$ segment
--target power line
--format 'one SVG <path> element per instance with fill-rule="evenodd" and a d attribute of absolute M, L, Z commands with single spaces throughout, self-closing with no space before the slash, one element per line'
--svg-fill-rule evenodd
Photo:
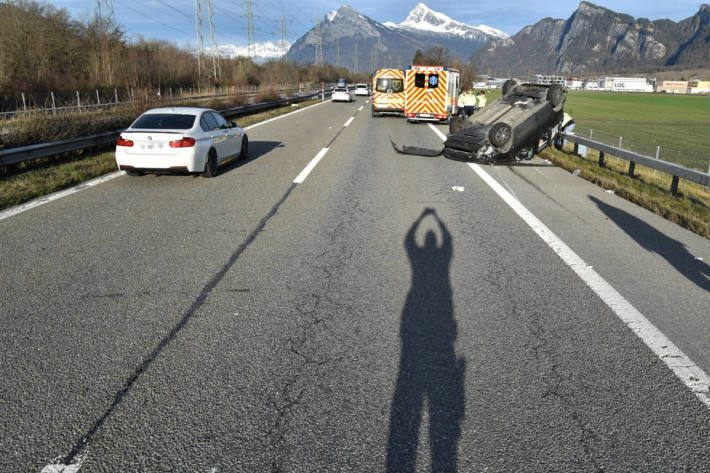
<path fill-rule="evenodd" d="M 160 3 L 164 5 L 173 10 L 184 17 L 192 21 L 192 17 L 181 10 L 168 3 L 163 0 L 156 0 Z"/>
<path fill-rule="evenodd" d="M 151 21 L 164 27 L 175 31 L 185 36 L 189 36 L 189 34 L 182 30 L 176 28 L 170 25 L 161 22 L 151 17 L 150 20 Z M 126 4 L 120 0 L 114 0 L 119 4 L 124 7 L 144 17 L 145 15 L 145 11 L 140 11 L 135 8 L 131 6 Z"/>

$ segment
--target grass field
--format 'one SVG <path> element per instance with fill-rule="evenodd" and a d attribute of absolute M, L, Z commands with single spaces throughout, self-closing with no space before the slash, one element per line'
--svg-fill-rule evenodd
<path fill-rule="evenodd" d="M 657 149 L 660 145 L 659 159 L 707 172 L 710 161 L 710 96 L 661 94 L 594 92 L 569 91 L 564 110 L 573 117 L 577 125 L 575 133 L 588 138 L 591 132 L 594 140 L 617 146 L 621 136 L 623 148 L 654 157 Z"/>

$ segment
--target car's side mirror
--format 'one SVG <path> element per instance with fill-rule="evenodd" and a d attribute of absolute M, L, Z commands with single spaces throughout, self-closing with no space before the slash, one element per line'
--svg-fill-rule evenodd
<path fill-rule="evenodd" d="M 229 122 L 229 126 L 230 128 L 234 128 L 238 127 L 237 123 L 232 121 Z"/>

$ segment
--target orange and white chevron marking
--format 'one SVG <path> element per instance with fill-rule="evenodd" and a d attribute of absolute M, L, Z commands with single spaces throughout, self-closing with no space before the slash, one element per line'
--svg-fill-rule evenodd
<path fill-rule="evenodd" d="M 405 116 L 408 118 L 414 118 L 433 119 L 440 120 L 448 118 L 449 114 L 447 107 L 447 96 L 449 92 L 447 88 L 449 82 L 448 77 L 449 72 L 442 67 L 422 66 L 424 67 L 413 66 L 407 70 L 405 84 Z M 422 73 L 426 74 L 425 87 L 423 88 L 415 86 L 415 75 Z M 429 78 L 430 74 L 434 74 L 438 75 L 438 86 L 433 88 L 429 88 Z"/>
<path fill-rule="evenodd" d="M 404 90 L 397 93 L 378 92 L 376 86 L 378 79 L 385 78 L 399 79 L 405 82 L 405 71 L 398 69 L 378 69 L 373 80 L 373 89 L 372 104 L 373 110 L 378 111 L 403 112 L 405 103 Z"/>

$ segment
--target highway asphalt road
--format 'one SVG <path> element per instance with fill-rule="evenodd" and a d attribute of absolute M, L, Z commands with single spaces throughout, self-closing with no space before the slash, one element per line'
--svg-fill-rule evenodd
<path fill-rule="evenodd" d="M 392 117 L 372 118 L 364 97 L 351 104 L 324 103 L 250 129 L 250 159 L 227 166 L 214 180 L 188 176 L 121 177 L 0 221 L 0 336 L 2 340 L 0 374 L 0 472 L 407 472 L 630 472 L 710 471 L 710 407 L 681 380 L 468 164 L 449 160 L 397 155 L 389 144 L 390 136 L 401 143 L 436 146 L 442 142 L 431 127 Z M 521 165 L 477 168 L 508 191 L 706 373 L 710 372 L 710 242 L 686 231 L 537 158 Z M 301 171 L 318 155 L 322 158 L 305 178 Z"/>

